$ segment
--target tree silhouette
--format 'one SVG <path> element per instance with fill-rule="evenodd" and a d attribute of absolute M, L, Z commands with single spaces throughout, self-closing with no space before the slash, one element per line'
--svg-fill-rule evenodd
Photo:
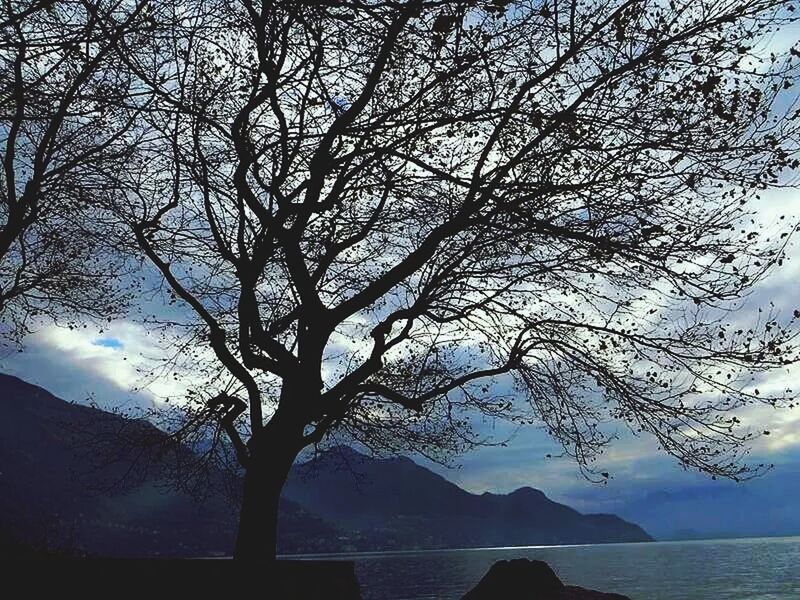
<path fill-rule="evenodd" d="M 758 470 L 741 462 L 753 433 L 738 428 L 738 409 L 754 403 L 789 404 L 792 391 L 754 388 L 753 378 L 794 361 L 792 318 L 769 311 L 752 316 L 734 312 L 747 292 L 782 260 L 792 223 L 771 231 L 753 219 L 763 189 L 785 182 L 785 170 L 797 167 L 797 123 L 792 91 L 798 50 L 771 53 L 764 40 L 794 21 L 793 5 L 773 0 L 486 1 L 218 2 L 213 0 L 147 1 L 131 35 L 119 36 L 112 59 L 131 81 L 124 106 L 134 121 L 135 140 L 124 168 L 104 174 L 117 217 L 132 232 L 127 249 L 147 258 L 174 308 L 156 324 L 182 340 L 179 357 L 209 371 L 208 403 L 193 423 L 214 420 L 229 435 L 246 475 L 236 557 L 274 557 L 278 500 L 286 476 L 299 451 L 338 430 L 373 447 L 450 452 L 482 441 L 470 427 L 473 415 L 486 414 L 522 423 L 541 422 L 583 466 L 589 464 L 613 434 L 602 424 L 614 420 L 655 436 L 662 449 L 689 467 L 738 479 Z"/>
<path fill-rule="evenodd" d="M 77 314 L 107 318 L 119 312 L 121 296 L 114 293 L 114 280 L 122 275 L 122 266 L 103 241 L 109 234 L 98 211 L 108 178 L 103 173 L 123 167 L 129 145 L 124 139 L 132 123 L 130 110 L 120 111 L 128 92 L 125 71 L 115 64 L 110 52 L 120 37 L 129 34 L 143 3 L 127 6 L 106 2 L 62 1 L 8 2 L 0 7 L 0 261 L 0 312 L 4 324 L 0 334 L 17 342 L 28 332 L 31 321 L 39 315 L 60 316 L 73 323 Z"/>

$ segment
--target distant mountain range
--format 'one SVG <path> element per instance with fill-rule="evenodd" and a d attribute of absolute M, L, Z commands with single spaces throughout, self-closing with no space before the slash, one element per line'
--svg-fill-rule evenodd
<path fill-rule="evenodd" d="M 549 500 L 543 492 L 529 487 L 521 488 L 507 495 L 469 493 L 440 476 L 404 457 L 379 460 L 368 457 L 346 446 L 331 449 L 314 460 L 295 466 L 284 490 L 284 497 L 306 508 L 329 523 L 335 523 L 346 532 L 345 547 L 358 550 L 376 547 L 391 548 L 428 548 L 566 544 L 650 541 L 650 536 L 640 527 L 609 514 L 584 515 L 567 506 Z"/>
<path fill-rule="evenodd" d="M 639 498 L 615 505 L 614 510 L 627 519 L 632 519 L 641 524 L 659 540 L 800 535 L 800 469 L 795 464 L 780 465 L 764 476 L 742 483 L 723 481 L 710 481 L 693 485 L 675 486 L 668 490 L 650 492 Z"/>
<path fill-rule="evenodd" d="M 192 494 L 168 486 L 172 468 L 194 464 L 192 453 L 167 442 L 167 435 L 144 420 L 134 420 L 85 406 L 66 403 L 39 387 L 0 373 L 0 550 L 8 539 L 33 547 L 110 556 L 204 556 L 229 554 L 233 544 L 238 506 L 217 494 L 201 502 Z M 285 488 L 279 524 L 279 551 L 286 553 L 614 542 L 651 540 L 641 527 L 613 515 L 585 515 L 548 499 L 541 491 L 525 487 L 506 495 L 471 494 L 407 458 L 373 459 L 342 445 L 294 467 Z M 237 486 L 230 476 L 209 467 L 207 481 L 216 487 Z"/>

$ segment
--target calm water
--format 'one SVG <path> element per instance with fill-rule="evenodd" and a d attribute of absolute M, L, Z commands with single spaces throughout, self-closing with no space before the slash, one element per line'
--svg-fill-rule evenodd
<path fill-rule="evenodd" d="M 565 583 L 627 595 L 636 600 L 800 600 L 800 537 L 575 546 L 461 550 L 403 553 L 367 553 L 336 556 L 343 559 L 354 560 L 364 600 L 387 600 L 458 599 L 475 584 L 496 560 L 523 557 L 547 561 Z"/>

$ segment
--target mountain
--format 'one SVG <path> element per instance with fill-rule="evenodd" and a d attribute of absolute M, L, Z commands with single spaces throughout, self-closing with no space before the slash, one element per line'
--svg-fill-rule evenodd
<path fill-rule="evenodd" d="M 528 487 L 521 488 L 509 494 L 472 494 L 407 458 L 372 459 L 344 445 L 322 454 L 315 459 L 295 466 L 284 489 L 284 497 L 306 508 L 326 521 L 337 525 L 347 536 L 343 544 L 350 549 L 440 548 L 651 541 L 650 536 L 641 528 L 614 515 L 602 514 L 582 514 L 567 506 L 552 501 L 541 491 Z"/>
<path fill-rule="evenodd" d="M 0 374 L 0 541 L 0 550 L 21 544 L 33 550 L 107 556 L 199 556 L 230 555 L 234 544 L 238 506 L 227 498 L 214 496 L 201 500 L 197 495 L 174 490 L 170 471 L 177 466 L 191 464 L 192 453 L 170 443 L 167 435 L 144 420 L 134 420 L 85 406 L 67 403 L 44 390 L 14 377 Z M 292 502 L 282 502 L 281 520 L 286 530 L 281 541 L 287 550 L 316 552 L 331 549 L 326 540 L 336 539 L 337 531 Z M 210 469 L 206 480 L 220 486 L 227 475 Z"/>
<path fill-rule="evenodd" d="M 797 500 L 800 495 L 800 464 L 778 465 L 774 470 L 758 478 L 746 482 L 710 481 L 687 486 L 676 486 L 668 490 L 653 491 L 619 505 L 615 510 L 625 517 L 643 525 L 659 539 L 685 539 L 800 535 L 800 513 Z"/>
<path fill-rule="evenodd" d="M 67 403 L 41 388 L 0 373 L 0 538 L 40 549 L 107 556 L 205 556 L 231 553 L 239 508 L 235 500 L 213 494 L 201 501 L 197 496 L 171 487 L 174 466 L 194 465 L 196 457 L 189 450 L 171 443 L 167 435 L 146 421 L 131 419 L 85 406 Z M 285 488 L 279 519 L 279 551 L 287 554 L 363 550 L 644 541 L 651 539 L 641 528 L 612 515 L 585 515 L 548 499 L 541 491 L 525 487 L 507 495 L 471 494 L 407 458 L 372 459 L 348 447 L 338 447 L 294 467 Z M 215 488 L 238 486 L 231 476 L 209 467 L 205 480 Z"/>

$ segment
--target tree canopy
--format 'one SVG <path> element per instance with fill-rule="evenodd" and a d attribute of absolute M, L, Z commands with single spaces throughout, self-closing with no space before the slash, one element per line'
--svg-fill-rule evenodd
<path fill-rule="evenodd" d="M 759 190 L 778 183 L 782 169 L 796 166 L 796 124 L 789 119 L 795 56 L 767 55 L 763 37 L 791 19 L 781 2 L 710 2 L 542 3 L 258 3 L 170 2 L 147 5 L 151 28 L 121 50 L 148 106 L 142 110 L 142 143 L 120 177 L 124 213 L 140 246 L 178 298 L 199 315 L 197 334 L 210 343 L 225 372 L 246 395 L 251 432 L 260 428 L 287 384 L 296 391 L 282 401 L 298 404 L 315 442 L 335 425 L 364 441 L 447 448 L 469 442 L 464 414 L 471 410 L 542 421 L 582 461 L 589 460 L 604 439 L 598 424 L 610 416 L 657 435 L 663 447 L 689 465 L 729 474 L 740 467 L 719 449 L 739 450 L 728 410 L 754 401 L 781 401 L 785 394 L 755 395 L 748 374 L 784 365 L 791 355 L 783 326 L 770 316 L 740 328 L 740 315 L 725 312 L 780 259 L 786 239 L 763 232 L 748 220 Z"/>
<path fill-rule="evenodd" d="M 209 375 L 201 419 L 220 418 L 252 480 L 281 445 L 290 465 L 299 450 L 338 430 L 371 446 L 445 453 L 481 441 L 470 429 L 471 415 L 484 414 L 544 425 L 580 463 L 587 466 L 609 439 L 608 420 L 654 435 L 663 449 L 689 467 L 739 479 L 753 472 L 740 461 L 752 433 L 740 430 L 736 410 L 753 403 L 784 405 L 794 401 L 790 389 L 756 389 L 753 378 L 784 367 L 795 359 L 793 307 L 747 315 L 733 309 L 782 260 L 794 223 L 763 227 L 756 219 L 764 189 L 784 184 L 798 164 L 797 107 L 793 88 L 800 50 L 768 41 L 796 21 L 794 6 L 778 0 L 638 0 L 227 2 L 213 0 L 151 0 L 135 7 L 116 3 L 97 24 L 102 41 L 86 43 L 88 63 L 109 61 L 113 113 L 97 136 L 114 135 L 126 146 L 124 166 L 103 171 L 103 204 L 130 233 L 118 248 L 147 259 L 171 302 L 185 308 L 156 324 L 183 338 L 181 358 Z M 134 20 L 129 34 L 117 35 L 127 14 Z M 269 476 L 282 484 L 288 465 Z M 214 358 L 204 362 L 201 347 L 210 347 Z"/>
<path fill-rule="evenodd" d="M 107 2 L 59 1 L 55 2 L 6 2 L 0 10 L 0 246 L 0 313 L 4 322 L 0 336 L 18 343 L 40 315 L 59 316 L 74 324 L 77 315 L 107 318 L 120 313 L 123 298 L 113 281 L 122 275 L 122 264 L 103 240 L 110 235 L 109 222 L 100 212 L 107 171 L 123 168 L 129 145 L 120 141 L 131 125 L 130 116 L 120 111 L 127 96 L 127 75 L 111 52 L 119 39 L 129 33 L 140 9 Z"/>

